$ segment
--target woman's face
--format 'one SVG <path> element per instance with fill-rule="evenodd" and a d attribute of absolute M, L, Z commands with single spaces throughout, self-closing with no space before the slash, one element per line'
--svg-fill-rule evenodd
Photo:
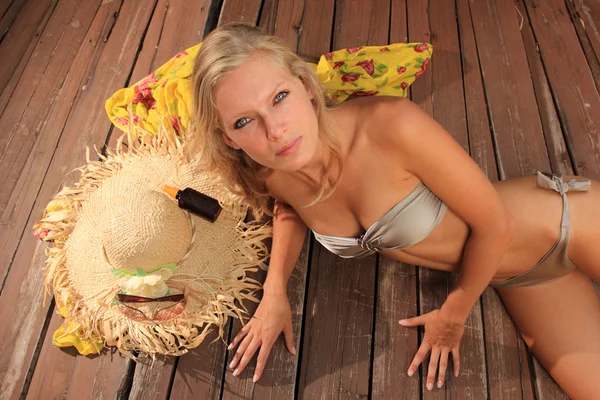
<path fill-rule="evenodd" d="M 301 80 L 278 66 L 269 56 L 258 54 L 249 59 L 245 64 L 233 70 L 216 86 L 214 95 L 224 139 L 229 146 L 242 150 L 256 162 L 270 169 L 292 172 L 304 167 L 315 154 L 318 142 L 318 123 L 315 110 L 311 100 L 313 95 L 308 92 Z"/>

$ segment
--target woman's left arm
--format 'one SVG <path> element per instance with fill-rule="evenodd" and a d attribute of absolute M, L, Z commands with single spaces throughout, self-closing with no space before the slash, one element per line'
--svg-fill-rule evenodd
<path fill-rule="evenodd" d="M 458 348 L 468 314 L 497 272 L 501 260 L 508 249 L 515 230 L 514 219 L 501 201 L 494 187 L 477 165 L 449 133 L 418 106 L 406 99 L 396 101 L 384 104 L 383 108 L 395 106 L 395 111 L 387 110 L 385 114 L 394 116 L 383 138 L 393 145 L 388 147 L 399 153 L 404 168 L 415 175 L 459 217 L 469 226 L 470 234 L 464 249 L 458 283 L 440 309 L 418 317 L 400 321 L 403 326 L 425 325 L 425 335 L 423 343 L 409 368 L 410 376 L 431 350 L 431 356 L 426 387 L 431 391 L 439 363 L 438 388 L 443 385 L 449 352 L 453 355 L 455 375 L 459 371 Z"/>

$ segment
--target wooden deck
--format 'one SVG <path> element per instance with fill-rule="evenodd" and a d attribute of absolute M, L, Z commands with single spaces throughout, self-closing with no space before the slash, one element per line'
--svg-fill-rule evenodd
<path fill-rule="evenodd" d="M 179 0 L 0 0 L 0 275 L 2 282 L 0 309 L 0 399 L 255 399 L 544 399 L 567 398 L 531 356 L 493 290 L 488 289 L 470 315 L 461 348 L 463 371 L 459 378 L 450 377 L 444 389 L 425 390 L 421 375 L 409 379 L 405 373 L 420 340 L 416 331 L 399 328 L 398 319 L 440 307 L 456 278 L 375 256 L 357 261 L 335 258 L 309 237 L 289 284 L 298 357 L 289 356 L 281 339 L 275 346 L 263 378 L 256 386 L 251 381 L 253 366 L 236 379 L 226 367 L 229 355 L 222 343 L 203 346 L 182 357 L 161 362 L 136 364 L 114 353 L 86 358 L 51 346 L 51 335 L 61 322 L 51 303 L 43 304 L 43 244 L 31 235 L 31 227 L 55 192 L 77 175 L 66 175 L 84 162 L 85 147 L 110 145 L 115 136 L 102 106 L 111 93 L 140 79 L 181 50 L 200 41 L 205 34 L 222 22 L 241 20 L 256 23 L 284 39 L 302 55 L 315 58 L 332 49 L 368 44 L 427 40 L 436 46 L 430 69 L 412 86 L 411 97 L 449 130 L 492 180 L 524 176 L 538 169 L 583 174 L 600 180 L 600 60 L 600 6 L 596 0 Z M 238 331 L 239 323 L 226 327 L 229 335 Z"/>

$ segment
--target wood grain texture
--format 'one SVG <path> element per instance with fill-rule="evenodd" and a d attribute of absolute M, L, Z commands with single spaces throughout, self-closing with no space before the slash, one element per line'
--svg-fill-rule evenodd
<path fill-rule="evenodd" d="M 566 0 L 565 3 L 570 16 L 573 27 L 576 31 L 579 42 L 586 57 L 586 59 L 594 80 L 596 88 L 600 88 L 600 60 L 593 46 L 593 42 L 594 38 L 590 38 L 586 29 L 586 25 L 582 16 L 573 0 Z"/>
<path fill-rule="evenodd" d="M 0 191 L 0 211 L 0 277 L 4 280 L 23 232 L 31 227 L 27 222 L 66 122 L 71 112 L 76 98 L 85 88 L 87 76 L 93 69 L 93 60 L 98 58 L 103 47 L 103 38 L 110 30 L 114 24 L 114 13 L 118 11 L 121 3 L 118 1 L 98 7 L 94 15 L 88 16 L 85 12 L 93 13 L 88 2 L 81 2 L 81 7 L 74 10 L 66 16 L 81 15 L 80 19 L 88 24 L 87 33 L 82 37 L 78 37 L 79 30 L 69 25 L 61 25 L 62 17 L 58 16 L 58 22 L 50 21 L 49 29 L 54 27 L 56 35 L 50 35 L 48 46 L 44 40 L 39 43 L 40 63 L 30 64 L 24 73 L 24 80 L 21 89 L 16 91 L 6 112 L 0 119 L 0 121 L 7 129 L 2 132 L 0 139 L 12 154 L 4 153 L 0 163 L 5 172 L 0 179 L 4 186 Z M 73 42 L 79 41 L 80 45 L 73 48 L 67 40 L 57 42 L 50 39 L 54 36 L 65 35 L 65 30 L 73 32 Z M 88 20 L 94 18 L 90 26 Z"/>
<path fill-rule="evenodd" d="M 521 19 L 514 5 L 510 2 L 492 0 L 484 2 L 469 2 L 479 54 L 479 58 L 483 75 L 493 137 L 496 145 L 499 168 L 499 179 L 505 179 L 519 177 L 533 174 L 537 170 L 548 170 L 550 166 L 548 159 L 539 115 L 522 37 L 519 26 Z"/>
<path fill-rule="evenodd" d="M 232 22 L 245 22 L 253 24 L 257 24 L 260 10 L 263 0 L 224 0 L 218 23 L 220 25 Z"/>
<path fill-rule="evenodd" d="M 581 21 L 574 21 L 574 23 L 578 23 L 584 28 L 588 38 L 594 50 L 596 56 L 600 61 L 600 3 L 593 0 L 566 0 L 567 5 L 572 5 L 577 12 Z"/>
<path fill-rule="evenodd" d="M 29 41 L 27 47 L 24 51 L 19 60 L 6 59 L 6 63 L 15 65 L 10 74 L 10 77 L 0 91 L 0 116 L 2 115 L 17 85 L 21 78 L 23 72 L 28 63 L 31 56 L 38 42 L 40 37 L 56 7 L 57 1 L 53 1 L 46 11 L 38 26 L 35 37 Z M 19 0 L 12 3 L 9 10 L 4 14 L 0 13 L 0 15 L 3 15 L 0 21 L 0 44 L 5 35 L 9 30 L 16 17 L 26 0 Z"/>
<path fill-rule="evenodd" d="M 76 362 L 68 389 L 66 400 L 92 399 L 96 400 L 107 399 L 119 399 L 121 396 L 122 385 L 130 360 L 122 355 L 110 350 L 104 350 L 99 356 L 78 356 Z"/>
<path fill-rule="evenodd" d="M 389 398 L 410 400 L 420 398 L 420 381 L 418 376 L 408 377 L 407 372 L 412 359 L 418 348 L 418 333 L 416 329 L 407 329 L 400 326 L 398 321 L 417 314 L 417 275 L 415 266 L 395 262 L 385 257 L 379 257 L 378 269 L 376 309 L 372 382 L 372 398 L 377 399 Z"/>
<path fill-rule="evenodd" d="M 176 357 L 160 357 L 154 360 L 148 357 L 141 358 L 136 362 L 135 371 L 130 394 L 128 398 L 132 400 L 161 399 L 168 400 L 171 384 L 171 379 L 176 363 Z"/>
<path fill-rule="evenodd" d="M 139 45 L 155 4 L 155 0 L 149 0 L 144 2 L 125 3 L 115 24 L 111 36 L 104 45 L 94 66 L 87 78 L 87 90 L 81 92 L 75 104 L 47 171 L 47 175 L 36 196 L 31 215 L 25 226 L 31 227 L 42 214 L 42 210 L 64 180 L 66 173 L 84 163 L 85 148 L 89 145 L 99 147 L 105 142 L 109 126 L 108 119 L 100 112 L 90 116 L 90 110 L 103 110 L 104 99 L 125 83 Z M 48 305 L 42 305 L 43 289 L 43 268 L 45 257 L 43 244 L 26 231 L 20 242 L 2 293 L 3 298 L 11 298 L 10 302 L 4 301 L 0 303 L 0 316 L 6 321 L 20 320 L 20 324 L 3 324 L 0 328 L 0 336 L 3 340 L 0 355 L 0 395 L 2 399 L 18 397 L 41 334 L 42 323 L 48 311 Z"/>
<path fill-rule="evenodd" d="M 27 64 L 27 68 L 23 75 L 18 88 L 11 96 L 10 105 L 0 119 L 0 123 L 7 128 L 0 133 L 0 169 L 4 172 L 0 178 L 0 211 L 3 212 L 36 139 L 40 132 L 40 126 L 48 114 L 63 84 L 72 62 L 98 9 L 98 5 L 91 2 L 83 2 L 79 0 L 66 0 L 60 4 L 42 33 L 42 38 L 38 41 L 33 55 Z M 2 62 L 2 66 L 8 65 L 12 69 L 17 66 Z M 63 40 L 64 35 L 72 37 L 72 40 Z"/>
<path fill-rule="evenodd" d="M 540 74 L 533 59 L 525 65 L 524 61 L 529 61 L 525 52 L 526 47 L 531 45 L 527 29 L 522 34 L 521 27 L 527 24 L 527 14 L 520 11 L 518 7 L 501 2 L 487 5 L 488 9 L 479 8 L 482 4 L 469 3 L 471 7 L 486 90 L 488 105 L 492 121 L 494 120 L 494 110 L 500 111 L 500 107 L 512 107 L 508 102 L 528 102 L 519 107 L 528 107 L 530 111 L 522 114 L 527 116 L 527 122 L 536 121 L 525 135 L 528 146 L 524 148 L 521 145 L 523 132 L 518 129 L 511 131 L 497 130 L 495 122 L 492 123 L 498 151 L 498 162 L 502 171 L 524 171 L 528 168 L 543 170 L 550 165 L 546 144 L 543 139 L 543 133 L 537 126 L 543 122 L 537 107 L 536 94 L 533 90 L 534 85 L 540 88 L 538 98 L 543 100 L 543 78 L 536 78 L 532 81 L 531 75 Z M 493 65 L 485 61 L 488 55 L 483 48 L 492 45 L 491 36 L 477 28 L 487 24 L 487 32 L 492 27 L 497 27 L 505 45 L 502 49 L 503 55 L 512 68 L 509 75 L 505 64 Z M 536 378 L 534 384 L 538 398 L 561 398 L 562 394 L 551 380 L 546 379 L 547 375 L 540 369 L 539 364 L 535 364 L 532 369 Z M 514 94 L 511 101 L 506 92 L 503 96 L 494 96 L 494 93 L 500 93 L 502 89 L 494 85 L 494 79 L 503 79 L 502 84 L 519 91 L 520 95 Z M 508 110 L 510 117 L 524 125 L 526 121 L 515 117 L 514 110 Z M 544 111 L 548 127 L 551 127 L 551 115 L 546 107 Z M 523 371 L 526 367 L 524 353 L 520 351 Z M 527 394 L 529 389 L 524 379 L 523 382 L 523 393 Z M 546 133 L 552 136 L 552 131 Z"/>
<path fill-rule="evenodd" d="M 159 0 L 156 6 L 131 76 L 128 85 L 131 86 L 146 76 L 181 51 L 200 42 L 206 25 L 210 1 L 179 0 L 175 1 Z M 168 357 L 159 361 L 153 362 L 147 359 L 143 360 L 135 366 L 130 397 L 131 399 L 168 398 L 176 368 L 181 361 L 174 357 Z M 178 398 L 183 398 L 191 392 L 198 391 L 198 388 L 185 387 L 177 384 Z M 122 133 L 120 130 L 113 129 L 108 146 L 113 148 Z M 208 341 L 200 346 L 207 346 Z M 183 358 L 190 356 L 186 354 Z"/>
<path fill-rule="evenodd" d="M 12 56 L 0 62 L 0 93 L 4 90 L 19 63 L 24 56 L 31 54 L 28 50 L 32 41 L 37 42 L 40 33 L 43 31 L 47 17 L 52 12 L 56 0 L 27 1 L 24 5 L 20 0 L 14 2 L 12 6 L 0 21 L 0 35 L 2 35 L 2 39 L 0 43 L 0 54 L 9 54 Z"/>
<path fill-rule="evenodd" d="M 278 5 L 273 33 L 284 40 L 294 50 L 302 57 L 308 61 L 316 62 L 322 54 L 329 51 L 331 41 L 334 6 L 334 0 L 292 0 L 284 1 L 280 0 L 277 4 Z"/>
<path fill-rule="evenodd" d="M 226 344 L 221 340 L 217 340 L 218 338 L 216 331 L 214 331 L 206 337 L 205 342 L 185 355 L 180 357 L 178 361 L 171 389 L 171 399 L 184 400 L 194 400 L 198 399 L 215 400 L 221 399 L 223 388 L 223 376 L 225 368 L 226 356 Z M 226 333 L 230 332 L 231 321 L 224 328 Z M 223 340 L 227 340 L 227 336 Z"/>
<path fill-rule="evenodd" d="M 52 315 L 48 330 L 50 334 L 46 335 L 32 378 L 31 382 L 25 392 L 27 399 L 54 398 L 65 397 L 68 391 L 68 387 L 77 357 L 77 353 L 76 348 L 72 347 L 62 351 L 52 345 L 52 333 L 61 326 L 64 321 L 59 314 L 52 310 Z"/>
<path fill-rule="evenodd" d="M 342 259 L 326 250 L 313 239 L 314 248 L 310 266 L 307 307 L 302 348 L 298 398 L 303 399 L 356 399 L 368 398 L 369 390 L 372 338 L 376 261 L 374 256 L 356 260 Z"/>
<path fill-rule="evenodd" d="M 454 3 L 441 2 L 434 7 L 427 8 L 426 2 L 422 2 L 414 9 L 410 7 L 414 2 L 409 5 L 408 18 L 409 22 L 409 38 L 410 42 L 421 41 L 430 41 L 434 48 L 434 55 L 431 61 L 431 70 L 418 79 L 429 77 L 428 85 L 413 85 L 412 94 L 420 100 L 431 95 L 431 106 L 426 102 L 423 108 L 428 112 L 445 128 L 467 152 L 469 148 L 463 81 L 463 73 L 459 39 L 456 18 L 447 18 L 455 15 Z M 446 375 L 447 381 L 443 388 L 429 391 L 425 388 L 428 364 L 427 360 L 421 368 L 424 398 L 443 398 L 447 396 L 454 398 L 482 399 L 487 397 L 487 379 L 481 310 L 478 302 L 467 318 L 460 350 L 461 362 L 461 374 L 457 379 L 453 375 L 451 368 Z M 419 273 L 420 295 L 420 315 L 440 308 L 456 283 L 456 278 L 448 274 L 420 267 Z M 412 21 L 427 21 L 422 26 Z M 427 13 L 418 15 L 417 10 Z"/>
<path fill-rule="evenodd" d="M 529 0 L 526 3 L 529 18 L 539 46 L 540 52 L 554 96 L 567 144 L 576 161 L 574 168 L 578 174 L 600 180 L 600 97 L 590 70 L 569 16 L 564 1 L 552 0 L 536 3 Z"/>
<path fill-rule="evenodd" d="M 527 358 L 521 360 L 519 351 L 524 345 L 512 321 L 495 290 L 489 288 L 482 294 L 482 308 L 489 398 L 502 400 L 507 399 L 533 399 L 532 386 L 530 375 L 521 375 L 523 367 L 527 368 Z M 470 154 L 473 159 L 491 181 L 498 181 L 498 175 L 487 108 L 475 34 L 473 30 L 473 23 L 467 0 L 458 0 L 457 7 L 459 26 L 467 125 Z"/>
<path fill-rule="evenodd" d="M 415 266 L 399 263 L 385 257 L 380 256 L 378 261 L 377 290 L 375 316 L 374 350 L 372 369 L 372 397 L 377 399 L 392 398 L 412 400 L 420 397 L 420 381 L 418 376 L 408 377 L 407 371 L 413 356 L 418 348 L 418 330 L 401 328 L 398 321 L 409 316 L 416 315 L 418 311 L 417 300 L 417 274 Z M 407 10 L 405 1 L 392 0 L 391 5 L 390 43 L 408 42 Z"/>

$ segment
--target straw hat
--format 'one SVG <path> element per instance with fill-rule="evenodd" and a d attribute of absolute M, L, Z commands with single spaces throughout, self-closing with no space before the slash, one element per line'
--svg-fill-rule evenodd
<path fill-rule="evenodd" d="M 257 300 L 253 294 L 261 285 L 245 274 L 263 265 L 269 253 L 263 241 L 271 234 L 270 226 L 244 223 L 247 209 L 236 196 L 226 190 L 217 177 L 203 171 L 172 133 L 162 132 L 142 140 L 129 136 L 129 148 L 125 151 L 122 139 L 115 150 L 99 161 L 90 161 L 88 150 L 87 164 L 80 169 L 82 178 L 72 187 L 65 187 L 47 207 L 44 218 L 34 226 L 35 235 L 47 242 L 46 287 L 52 286 L 58 309 L 66 310 L 67 322 L 73 322 L 71 332 L 76 331 L 78 338 L 117 347 L 122 352 L 131 356 L 131 351 L 140 351 L 150 355 L 161 354 L 179 355 L 200 344 L 212 327 L 218 327 L 220 338 L 228 316 L 241 318 L 245 311 L 239 301 L 243 299 Z M 192 188 L 218 200 L 223 209 L 214 223 L 179 208 L 176 202 L 161 190 L 166 185 L 181 188 Z"/>

